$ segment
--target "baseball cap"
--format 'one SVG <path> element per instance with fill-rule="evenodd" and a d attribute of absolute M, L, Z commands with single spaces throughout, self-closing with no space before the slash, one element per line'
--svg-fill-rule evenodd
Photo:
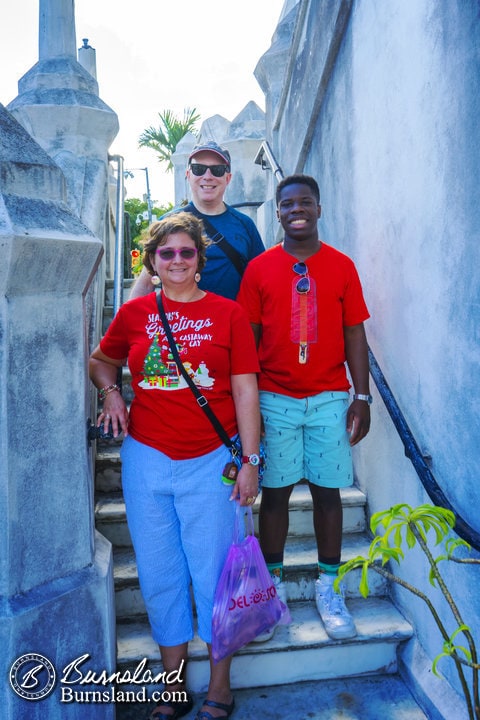
<path fill-rule="evenodd" d="M 227 165 L 230 171 L 231 165 L 231 159 L 229 151 L 220 147 L 219 145 L 212 140 L 206 142 L 195 146 L 189 156 L 188 162 L 190 163 L 193 157 L 197 154 L 203 151 L 208 151 L 217 154 L 223 161 Z"/>

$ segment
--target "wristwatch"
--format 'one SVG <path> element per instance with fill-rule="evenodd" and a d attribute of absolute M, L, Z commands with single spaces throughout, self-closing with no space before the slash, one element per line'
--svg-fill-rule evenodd
<path fill-rule="evenodd" d="M 353 396 L 353 400 L 360 400 L 365 401 L 370 405 L 371 405 L 373 401 L 373 397 L 371 395 L 361 394 L 354 394 Z"/>
<path fill-rule="evenodd" d="M 251 454 L 247 456 L 242 456 L 242 464 L 249 464 L 253 466 L 258 466 L 260 463 L 260 459 L 258 455 L 256 454 Z"/>

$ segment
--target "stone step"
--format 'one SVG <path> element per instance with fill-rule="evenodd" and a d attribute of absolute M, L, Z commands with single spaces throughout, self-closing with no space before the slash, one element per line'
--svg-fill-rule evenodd
<path fill-rule="evenodd" d="M 105 280 L 105 291 L 104 302 L 105 306 L 109 307 L 113 307 L 114 291 L 114 281 L 109 279 Z M 134 278 L 125 278 L 123 281 L 123 302 L 128 301 L 130 292 L 135 280 Z"/>
<path fill-rule="evenodd" d="M 96 513 L 99 505 L 102 507 L 102 517 L 107 508 L 110 501 L 113 509 L 116 504 L 117 497 L 121 497 L 122 486 L 121 479 L 121 463 L 119 453 L 120 447 L 123 440 L 123 434 L 120 439 L 108 441 L 97 441 L 96 457 L 95 462 L 95 488 L 99 498 L 96 505 Z M 100 528 L 99 532 L 104 532 Z"/>
<path fill-rule="evenodd" d="M 95 509 L 96 526 L 99 531 L 112 542 L 115 547 L 127 547 L 132 545 L 126 522 L 125 509 L 123 497 L 119 491 L 115 493 L 98 494 Z M 290 500 L 290 516 L 289 537 L 313 535 L 312 505 L 308 487 L 305 483 L 300 483 L 295 487 Z M 365 494 L 358 488 L 354 486 L 341 490 L 343 509 L 343 534 L 358 533 L 365 531 Z M 111 450 L 97 455 L 97 490 L 101 487 L 121 487 L 120 470 L 120 462 L 117 449 L 112 446 Z M 258 516 L 259 500 L 254 507 L 254 515 L 255 527 L 258 532 Z"/>
<path fill-rule="evenodd" d="M 235 707 L 234 720 L 278 720 L 282 718 L 289 720 L 386 720 L 428 720 L 427 716 L 420 708 L 398 674 L 380 674 L 372 676 L 301 682 L 279 686 L 239 689 L 235 689 Z M 117 704 L 116 713 L 117 720 L 137 720 L 146 716 L 148 711 L 145 703 L 122 702 Z M 193 720 L 201 706 L 204 698 L 204 693 L 196 693 L 194 697 L 194 706 L 191 712 L 185 716 L 185 720 Z"/>
<path fill-rule="evenodd" d="M 296 602 L 291 604 L 292 623 L 287 626 L 279 626 L 271 640 L 265 643 L 252 643 L 238 651 L 233 658 L 231 676 L 233 688 L 252 688 L 264 686 L 276 686 L 303 681 L 348 677 L 377 673 L 395 673 L 397 669 L 397 644 L 412 637 L 412 628 L 390 601 L 384 598 L 370 597 L 366 599 L 349 599 L 347 603 L 354 619 L 358 634 L 355 638 L 342 641 L 332 641 L 326 634 L 313 602 Z M 154 675 L 162 671 L 158 647 L 151 637 L 148 623 L 144 622 L 117 624 L 117 670 L 133 670 L 145 657 L 148 661 L 148 667 Z M 187 685 L 194 692 L 205 692 L 208 686 L 209 668 L 206 646 L 196 635 L 189 646 L 189 662 L 187 670 Z"/>
<path fill-rule="evenodd" d="M 289 603 L 314 599 L 314 582 L 317 576 L 316 568 L 317 558 L 316 544 L 313 537 L 289 537 L 285 549 L 285 581 Z M 139 585 L 134 553 L 132 548 L 116 548 L 114 552 L 114 572 L 116 615 L 118 620 L 125 620 L 145 616 L 146 612 Z M 367 554 L 370 540 L 363 534 L 354 533 L 343 536 L 342 559 L 346 561 L 358 556 Z M 386 592 L 386 583 L 384 578 L 371 569 L 368 576 L 371 595 L 384 596 Z M 345 583 L 346 597 L 359 597 L 360 569 L 348 574 Z"/>

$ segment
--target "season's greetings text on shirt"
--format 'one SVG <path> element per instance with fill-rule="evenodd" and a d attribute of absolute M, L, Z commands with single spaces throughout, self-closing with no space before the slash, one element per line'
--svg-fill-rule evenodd
<path fill-rule="evenodd" d="M 190 319 L 181 314 L 178 310 L 166 313 L 172 332 L 176 336 L 176 341 L 188 346 L 193 347 L 199 346 L 203 341 L 212 341 L 212 335 L 204 330 L 213 327 L 213 321 L 209 318 Z M 159 315 L 151 312 L 148 317 L 148 321 L 145 327 L 149 340 L 159 333 L 163 338 L 165 334 Z"/>

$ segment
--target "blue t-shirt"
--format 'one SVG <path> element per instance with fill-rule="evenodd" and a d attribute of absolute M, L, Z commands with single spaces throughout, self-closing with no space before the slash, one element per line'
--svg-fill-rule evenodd
<path fill-rule="evenodd" d="M 223 235 L 230 245 L 236 249 L 244 259 L 246 263 L 263 252 L 265 247 L 253 220 L 248 216 L 227 205 L 224 213 L 217 215 L 205 215 L 196 209 L 196 215 L 209 221 L 217 231 Z M 222 296 L 235 300 L 239 290 L 241 280 L 241 276 L 231 261 L 218 245 L 213 243 L 207 247 L 206 254 L 207 260 L 206 265 L 201 274 L 201 279 L 198 284 L 202 290 L 213 292 Z M 188 206 L 176 208 L 169 213 L 184 211 L 188 211 Z"/>

